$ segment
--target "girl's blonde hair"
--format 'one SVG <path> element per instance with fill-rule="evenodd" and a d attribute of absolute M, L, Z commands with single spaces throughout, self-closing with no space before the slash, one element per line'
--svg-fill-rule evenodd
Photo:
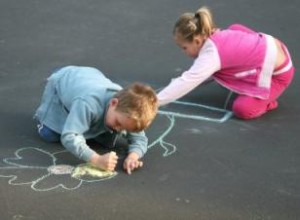
<path fill-rule="evenodd" d="M 118 111 L 127 115 L 127 116 L 135 121 L 135 128 L 136 126 L 135 132 L 143 130 L 149 126 L 155 117 L 157 113 L 158 107 L 158 100 L 155 91 L 148 85 L 140 83 L 133 83 L 124 89 L 115 94 L 114 98 L 118 98 L 118 103 L 116 109 Z"/>
<path fill-rule="evenodd" d="M 201 7 L 195 14 L 191 13 L 185 13 L 181 15 L 175 24 L 173 31 L 174 35 L 181 38 L 181 39 L 189 42 L 193 40 L 195 35 L 200 35 L 206 38 L 210 36 L 216 29 L 216 28 L 211 11 L 206 7 Z"/>

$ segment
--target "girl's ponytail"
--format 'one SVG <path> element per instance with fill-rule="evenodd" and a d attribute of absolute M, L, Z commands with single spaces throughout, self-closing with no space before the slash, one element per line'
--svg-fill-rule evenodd
<path fill-rule="evenodd" d="M 198 29 L 198 34 L 208 37 L 214 32 L 216 28 L 211 11 L 206 7 L 201 7 L 194 15 Z"/>
<path fill-rule="evenodd" d="M 206 38 L 210 36 L 215 30 L 216 28 L 211 11 L 206 7 L 201 7 L 195 14 L 189 13 L 185 13 L 181 15 L 175 24 L 173 32 L 174 35 L 179 35 L 183 39 L 188 41 L 192 41 L 195 35 L 199 35 L 199 34 Z"/>

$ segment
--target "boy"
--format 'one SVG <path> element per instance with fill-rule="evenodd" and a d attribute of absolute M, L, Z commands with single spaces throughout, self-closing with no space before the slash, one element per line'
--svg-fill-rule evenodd
<path fill-rule="evenodd" d="M 101 169 L 113 171 L 117 163 L 118 156 L 113 152 L 108 153 L 101 155 L 92 150 L 86 143 L 86 139 L 93 139 L 101 135 L 108 134 L 117 138 L 123 131 L 127 132 L 126 136 L 129 146 L 129 151 L 123 165 L 124 168 L 130 175 L 132 170 L 142 166 L 142 162 L 138 160 L 146 153 L 147 149 L 148 140 L 143 130 L 149 126 L 157 113 L 158 103 L 156 95 L 153 89 L 149 86 L 137 83 L 131 85 L 125 89 L 114 83 L 107 78 L 97 69 L 90 67 L 68 66 L 58 70 L 49 77 L 40 105 L 35 113 L 35 117 L 38 122 L 38 133 L 45 141 L 56 142 L 60 140 L 64 147 L 76 156 L 81 159 L 91 163 Z"/>

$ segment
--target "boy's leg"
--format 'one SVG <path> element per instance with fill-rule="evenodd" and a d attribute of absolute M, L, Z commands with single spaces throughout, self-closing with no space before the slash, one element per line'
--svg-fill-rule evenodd
<path fill-rule="evenodd" d="M 265 100 L 260 99 L 243 95 L 239 95 L 235 100 L 233 104 L 232 110 L 234 113 L 238 118 L 247 119 L 251 119 L 259 117 L 267 112 L 277 108 L 278 104 L 277 100 L 279 96 L 283 93 L 290 83 L 293 77 L 294 70 L 292 67 L 290 70 L 286 72 L 279 75 L 273 76 L 271 86 L 270 95 L 269 99 Z"/>
<path fill-rule="evenodd" d="M 48 142 L 59 142 L 60 140 L 60 135 L 61 134 L 57 133 L 46 126 L 42 124 L 38 123 L 37 127 L 38 129 L 38 133 L 40 137 L 44 140 Z"/>

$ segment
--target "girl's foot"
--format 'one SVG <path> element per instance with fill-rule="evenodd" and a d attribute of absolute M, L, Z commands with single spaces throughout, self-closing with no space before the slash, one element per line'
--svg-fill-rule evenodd
<path fill-rule="evenodd" d="M 278 102 L 279 101 L 275 100 L 271 102 L 270 102 L 267 107 L 267 111 L 270 111 L 276 109 L 278 106 Z"/>

